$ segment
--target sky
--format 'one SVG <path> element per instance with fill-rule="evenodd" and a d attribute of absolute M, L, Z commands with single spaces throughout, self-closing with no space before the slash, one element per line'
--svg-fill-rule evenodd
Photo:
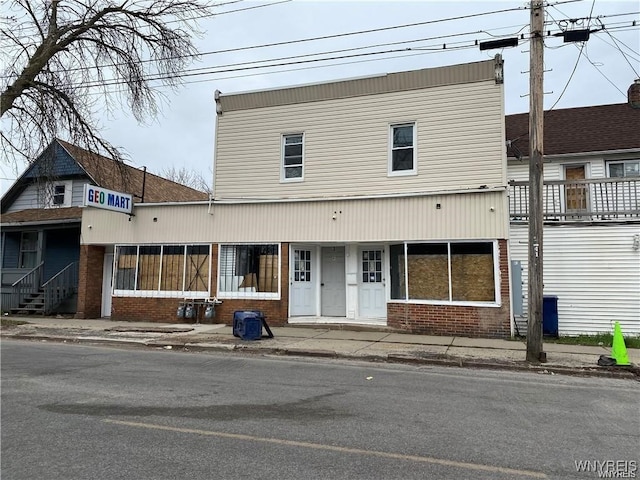
<path fill-rule="evenodd" d="M 214 143 L 215 115 L 214 91 L 219 90 L 226 94 L 335 80 L 487 60 L 500 52 L 505 62 L 505 114 L 528 112 L 529 105 L 529 45 L 526 41 L 530 19 L 529 2 L 519 1 L 339 1 L 278 0 L 261 2 L 220 0 L 216 16 L 198 21 L 202 36 L 194 40 L 202 57 L 189 68 L 199 69 L 196 75 L 185 77 L 179 89 L 161 88 L 162 98 L 159 116 L 141 125 L 124 110 L 102 116 L 104 138 L 124 151 L 132 164 L 158 174 L 171 167 L 193 170 L 211 179 Z M 553 33 L 574 28 L 607 29 L 591 35 L 587 43 L 563 43 L 563 38 L 551 35 L 545 38 L 544 63 L 545 110 L 626 102 L 627 89 L 640 74 L 640 4 L 636 1 L 592 0 L 550 0 L 546 9 L 546 28 Z M 525 37 L 517 47 L 482 51 L 474 43 L 493 39 L 497 36 L 521 36 Z M 15 175 L 6 165 L 0 165 L 2 193 L 10 186 Z M 251 68 L 266 60 L 271 64 L 286 64 L 267 68 Z M 321 58 L 346 57 L 327 61 L 292 63 Z M 302 41 L 316 37 L 333 37 L 320 40 Z M 289 42 L 265 48 L 260 45 Z M 345 35 L 367 30 L 374 32 Z M 372 52 L 389 53 L 363 55 Z"/>

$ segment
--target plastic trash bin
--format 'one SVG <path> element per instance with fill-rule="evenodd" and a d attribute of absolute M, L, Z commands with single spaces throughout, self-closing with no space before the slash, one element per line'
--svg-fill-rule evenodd
<path fill-rule="evenodd" d="M 543 296 L 543 335 L 555 337 L 558 337 L 558 296 Z"/>
<path fill-rule="evenodd" d="M 259 311 L 235 311 L 233 319 L 233 335 L 241 338 L 244 340 L 253 340 L 261 338 L 262 334 L 262 326 L 264 319 L 264 315 Z"/>

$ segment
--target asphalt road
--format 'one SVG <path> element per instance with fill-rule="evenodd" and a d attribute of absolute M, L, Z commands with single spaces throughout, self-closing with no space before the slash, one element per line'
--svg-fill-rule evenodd
<path fill-rule="evenodd" d="M 269 358 L 219 354 L 139 350 L 5 340 L 1 341 L 2 432 L 1 479 L 91 479 L 431 479 L 599 478 L 597 473 L 577 472 L 575 461 L 621 461 L 615 468 L 640 476 L 636 467 L 640 450 L 640 385 L 637 381 L 548 375 L 287 358 Z"/>

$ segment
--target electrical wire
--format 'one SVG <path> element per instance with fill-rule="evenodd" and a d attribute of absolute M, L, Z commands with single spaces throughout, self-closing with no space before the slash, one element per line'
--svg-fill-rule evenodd
<path fill-rule="evenodd" d="M 609 36 L 614 43 L 616 48 L 621 54 L 636 76 L 636 77 L 640 77 L 637 70 L 634 67 L 629 60 L 627 56 L 623 50 L 620 47 L 615 37 L 603 26 L 603 29 Z"/>

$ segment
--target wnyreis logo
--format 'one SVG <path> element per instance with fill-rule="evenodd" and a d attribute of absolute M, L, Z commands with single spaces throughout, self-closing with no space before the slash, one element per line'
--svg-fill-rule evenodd
<path fill-rule="evenodd" d="M 583 461 L 575 461 L 575 467 L 578 472 L 592 473 L 597 474 L 598 478 L 636 478 L 638 469 L 636 461 L 618 460 L 585 460 Z"/>

